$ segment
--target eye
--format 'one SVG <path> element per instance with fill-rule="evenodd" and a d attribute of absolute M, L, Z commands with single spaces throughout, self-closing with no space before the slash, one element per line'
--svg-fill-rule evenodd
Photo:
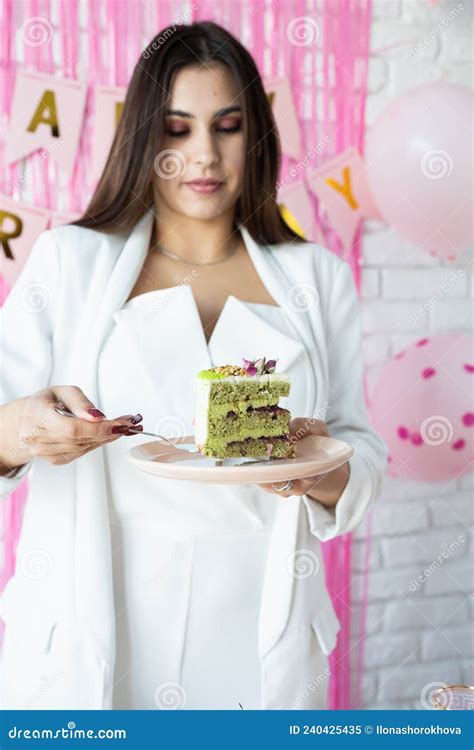
<path fill-rule="evenodd" d="M 182 137 L 188 134 L 190 130 L 172 130 L 168 129 L 167 131 L 167 135 L 173 137 Z"/>
<path fill-rule="evenodd" d="M 217 128 L 218 133 L 219 132 L 227 133 L 231 133 L 238 132 L 241 128 L 240 123 L 237 125 L 232 127 L 222 128 Z"/>
<path fill-rule="evenodd" d="M 241 128 L 241 120 L 233 118 L 228 118 L 221 121 L 219 127 L 215 128 L 218 132 L 231 133 L 238 132 Z"/>
<path fill-rule="evenodd" d="M 241 130 L 241 120 L 237 120 L 234 118 L 229 118 L 226 120 L 221 121 L 220 125 L 215 127 L 216 132 L 229 134 L 237 132 Z M 172 127 L 167 128 L 166 133 L 169 137 L 179 138 L 190 134 L 190 130 L 187 128 L 177 127 L 170 126 Z"/>

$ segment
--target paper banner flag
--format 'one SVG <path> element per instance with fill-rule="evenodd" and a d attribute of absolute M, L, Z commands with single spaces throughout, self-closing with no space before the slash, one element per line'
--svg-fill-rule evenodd
<path fill-rule="evenodd" d="M 12 286 L 20 273 L 37 237 L 48 227 L 49 211 L 12 200 L 6 196 L 0 195 L 0 246 L 1 258 L 0 271 L 5 281 Z"/>
<path fill-rule="evenodd" d="M 97 86 L 94 89 L 94 111 L 92 137 L 92 172 L 94 180 L 98 180 L 101 174 L 112 143 L 121 114 L 126 93 L 126 88 L 119 87 Z"/>
<path fill-rule="evenodd" d="M 281 214 L 286 222 L 291 228 L 306 239 L 310 239 L 313 235 L 314 217 L 314 212 L 310 197 L 303 182 L 299 181 L 281 189 L 278 193 L 277 198 Z"/>
<path fill-rule="evenodd" d="M 5 153 L 6 164 L 11 164 L 42 148 L 46 150 L 69 177 L 72 173 L 77 152 L 82 125 L 86 98 L 86 84 L 77 81 L 19 69 L 17 73 L 12 106 L 12 114 L 6 138 Z"/>
<path fill-rule="evenodd" d="M 302 148 L 300 127 L 294 104 L 291 88 L 288 79 L 275 77 L 264 80 L 264 87 L 274 114 L 280 137 L 283 153 L 292 158 L 298 160 L 302 158 Z"/>
<path fill-rule="evenodd" d="M 307 180 L 310 188 L 319 199 L 328 216 L 329 222 L 340 238 L 345 251 L 350 249 L 357 226 L 362 218 L 382 218 L 372 198 L 367 182 L 364 161 L 356 148 L 350 148 L 316 169 L 307 169 Z"/>

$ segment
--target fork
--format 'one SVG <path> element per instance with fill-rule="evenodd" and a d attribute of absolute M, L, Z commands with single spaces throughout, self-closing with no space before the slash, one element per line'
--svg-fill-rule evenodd
<path fill-rule="evenodd" d="M 178 447 L 173 441 L 159 434 L 136 429 L 127 425 L 128 431 L 136 434 L 145 435 L 156 437 L 166 442 L 175 448 Z M 69 411 L 69 410 L 58 407 L 55 407 L 55 411 L 63 416 L 70 417 L 75 417 L 77 416 Z M 192 451 L 189 452 L 197 452 L 196 450 Z"/>
<path fill-rule="evenodd" d="M 133 432 L 135 434 L 152 436 L 162 440 L 170 444 L 173 448 L 177 448 L 183 450 L 180 446 L 164 436 L 157 433 L 136 429 L 127 425 L 129 432 Z M 77 416 L 65 408 L 55 407 L 56 412 L 63 416 L 70 417 L 75 417 Z M 216 467 L 225 465 L 223 459 L 218 458 L 214 460 L 214 464 Z M 186 448 L 185 450 L 190 453 L 201 453 L 195 448 Z"/>

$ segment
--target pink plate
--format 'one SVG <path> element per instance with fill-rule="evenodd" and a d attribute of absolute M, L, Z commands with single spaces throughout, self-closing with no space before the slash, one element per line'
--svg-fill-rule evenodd
<path fill-rule="evenodd" d="M 296 445 L 296 457 L 291 459 L 260 460 L 246 458 L 224 459 L 222 465 L 216 465 L 216 460 L 206 457 L 195 451 L 194 438 L 190 436 L 174 440 L 177 446 L 175 449 L 168 444 L 158 440 L 137 445 L 126 452 L 127 457 L 137 468 L 160 477 L 215 484 L 244 484 L 274 482 L 319 475 L 331 471 L 345 463 L 355 450 L 346 442 L 330 437 L 310 435 L 299 440 Z"/>

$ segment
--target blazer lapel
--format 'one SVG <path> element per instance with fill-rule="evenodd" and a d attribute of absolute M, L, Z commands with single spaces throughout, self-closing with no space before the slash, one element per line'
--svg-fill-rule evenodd
<path fill-rule="evenodd" d="M 265 681 L 272 685 L 271 691 L 278 683 L 273 672 L 265 658 L 281 638 L 290 616 L 293 588 L 299 584 L 287 566 L 291 555 L 301 542 L 304 527 L 303 520 L 303 500 L 299 497 L 293 497 L 279 504 L 275 516 L 270 543 L 262 595 L 259 623 L 258 645 Z M 292 301 L 300 290 L 288 277 L 278 259 L 281 248 L 260 246 L 251 237 L 245 227 L 240 226 L 251 259 L 262 281 L 274 299 L 284 311 L 286 318 L 294 332 L 294 339 L 301 344 L 302 350 L 298 356 L 301 360 L 298 370 L 305 383 L 298 383 L 306 391 L 304 409 L 299 416 L 318 417 L 324 418 L 324 404 L 326 396 L 326 380 L 321 352 L 313 334 L 307 311 L 299 309 Z"/>
<path fill-rule="evenodd" d="M 75 587 L 77 612 L 95 635 L 100 657 L 107 665 L 103 707 L 111 707 L 111 693 L 115 652 L 115 622 L 110 535 L 103 458 L 101 452 L 93 451 L 76 462 L 76 484 L 78 501 L 76 505 L 76 570 Z M 192 356 L 196 367 L 206 367 L 233 356 L 244 347 L 256 348 L 255 356 L 279 354 L 280 367 L 288 368 L 302 357 L 306 381 L 307 415 L 314 415 L 322 397 L 322 391 L 317 395 L 315 382 L 324 383 L 317 348 L 311 337 L 311 329 L 306 315 L 297 313 L 288 306 L 289 283 L 275 257 L 276 252 L 256 244 L 244 227 L 240 227 L 248 251 L 256 269 L 273 298 L 285 311 L 293 326 L 295 336 L 288 337 L 257 319 L 254 313 L 243 309 L 243 304 L 231 296 L 223 312 L 230 323 L 242 315 L 246 317 L 249 327 L 247 336 L 239 324 L 234 331 L 237 343 L 231 343 L 217 334 L 207 349 L 200 338 L 196 318 L 188 335 L 184 338 L 185 348 L 196 338 L 197 343 Z M 137 224 L 124 244 L 120 238 L 105 238 L 103 248 L 104 260 L 94 278 L 94 290 L 91 290 L 72 358 L 71 374 L 92 400 L 96 399 L 98 391 L 97 375 L 100 350 L 115 314 L 117 320 L 126 325 L 132 321 L 121 310 L 141 270 L 148 248 L 154 214 L 150 209 Z M 262 659 L 281 636 L 289 616 L 293 581 L 286 568 L 287 556 L 296 548 L 300 498 L 291 498 L 279 506 L 269 551 L 268 565 L 264 585 L 259 633 L 259 649 Z M 175 365 L 177 353 L 176 338 L 163 329 L 153 328 L 153 353 L 146 355 L 144 346 L 131 341 L 150 374 L 159 360 L 168 364 L 170 372 Z M 191 295 L 191 289 L 179 291 L 174 303 L 178 304 L 181 295 Z"/>
<path fill-rule="evenodd" d="M 157 290 L 134 299 L 123 309 L 116 311 L 114 315 L 117 325 L 122 327 L 131 350 L 143 367 L 143 372 L 148 381 L 152 393 L 158 388 L 167 394 L 167 406 L 170 414 L 180 415 L 191 430 L 193 411 L 193 399 L 195 376 L 198 371 L 212 366 L 200 318 L 191 288 L 186 285 L 180 285 L 169 289 Z M 178 380 L 180 385 L 176 387 Z"/>
<path fill-rule="evenodd" d="M 94 451 L 85 455 L 75 463 L 77 493 L 75 535 L 75 590 L 77 611 L 85 626 L 93 632 L 99 659 L 106 664 L 103 702 L 105 707 L 111 707 L 112 694 L 111 687 L 115 654 L 115 615 L 113 589 L 112 559 L 104 460 L 101 452 Z M 71 373 L 78 384 L 92 401 L 98 401 L 98 359 L 101 347 L 112 321 L 113 312 L 122 306 L 139 275 L 148 247 L 153 217 L 152 212 L 147 212 L 137 224 L 126 241 L 119 237 L 105 237 L 98 251 L 104 255 L 94 276 L 88 304 L 84 306 L 81 331 L 76 339 L 74 353 L 71 359 Z"/>

